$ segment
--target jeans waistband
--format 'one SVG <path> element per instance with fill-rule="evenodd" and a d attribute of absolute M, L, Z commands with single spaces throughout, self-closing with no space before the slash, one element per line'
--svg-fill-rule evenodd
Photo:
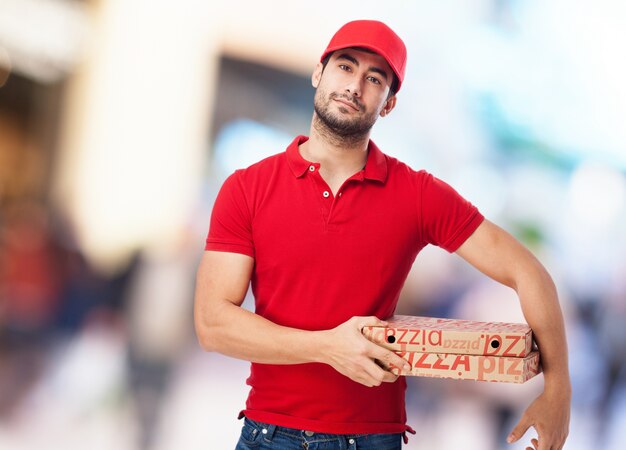
<path fill-rule="evenodd" d="M 244 420 L 254 426 L 260 427 L 264 436 L 267 440 L 271 440 L 276 433 L 279 433 L 297 438 L 301 438 L 306 440 L 309 442 L 314 442 L 334 440 L 339 440 L 347 442 L 351 439 L 355 439 L 359 437 L 365 436 L 365 434 L 341 434 L 323 433 L 297 429 L 254 421 L 244 416 Z"/>

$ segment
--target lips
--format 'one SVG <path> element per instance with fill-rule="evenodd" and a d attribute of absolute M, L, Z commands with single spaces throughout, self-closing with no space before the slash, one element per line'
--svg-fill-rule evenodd
<path fill-rule="evenodd" d="M 334 100 L 356 111 L 359 111 L 360 109 L 355 103 L 349 100 L 342 97 L 335 97 Z"/>

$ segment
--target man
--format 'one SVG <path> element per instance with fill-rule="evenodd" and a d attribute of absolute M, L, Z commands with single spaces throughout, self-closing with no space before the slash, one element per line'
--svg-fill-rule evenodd
<path fill-rule="evenodd" d="M 364 326 L 380 324 L 393 313 L 403 284 L 416 256 L 425 245 L 434 244 L 459 255 L 487 275 L 517 291 L 525 317 L 533 329 L 542 355 L 545 385 L 543 393 L 530 405 L 509 437 L 509 442 L 518 441 L 531 425 L 539 435 L 530 444 L 538 450 L 561 449 L 567 436 L 571 392 L 563 321 L 554 284 L 540 263 L 510 235 L 484 218 L 478 210 L 447 185 L 424 171 L 417 172 L 381 152 L 368 136 L 377 119 L 391 114 L 404 78 L 406 51 L 403 41 L 382 22 L 361 20 L 347 23 L 334 35 L 311 76 L 316 91 L 310 137 L 298 136 L 285 151 L 231 175 L 224 184 L 214 205 L 206 249 L 198 270 L 194 317 L 199 340 L 204 349 L 251 361 L 250 392 L 244 411 L 245 421 L 237 448 L 284 448 L 399 449 L 407 431 L 404 397 L 406 381 L 381 368 L 377 361 L 407 366 L 399 356 L 368 341 L 360 332 Z M 250 282 L 256 303 L 255 314 L 240 307 Z"/>

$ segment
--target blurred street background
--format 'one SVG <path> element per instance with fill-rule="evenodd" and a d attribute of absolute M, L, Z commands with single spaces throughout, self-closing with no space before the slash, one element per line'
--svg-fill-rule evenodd
<path fill-rule="evenodd" d="M 534 251 L 555 279 L 566 318 L 574 392 L 569 450 L 623 450 L 626 425 L 626 3 L 620 0 L 449 0 L 333 1 L 81 0 L 0 0 L 0 450 L 52 449 L 131 450 L 232 450 L 242 423 L 235 419 L 247 396 L 248 363 L 201 351 L 196 341 L 191 320 L 195 271 L 203 249 L 213 200 L 223 180 L 231 171 L 283 150 L 296 134 L 308 134 L 314 92 L 309 77 L 331 35 L 346 21 L 364 18 L 386 21 L 405 41 L 408 48 L 407 75 L 394 112 L 376 124 L 372 137 L 383 151 L 445 180 Z M 453 450 L 524 449 L 533 431 L 518 445 L 506 445 L 505 437 L 544 383 L 540 376 L 522 385 L 410 378 L 408 392 L 409 424 L 417 430 L 406 449 Z M 514 292 L 486 279 L 455 256 L 434 247 L 420 253 L 403 292 L 398 313 L 496 321 L 524 321 Z"/>

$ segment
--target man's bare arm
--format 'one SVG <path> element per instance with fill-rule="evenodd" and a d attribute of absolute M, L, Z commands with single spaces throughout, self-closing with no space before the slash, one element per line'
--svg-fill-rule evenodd
<path fill-rule="evenodd" d="M 533 443 L 539 450 L 558 449 L 562 448 L 568 433 L 571 396 L 571 387 L 568 366 L 568 357 L 564 323 L 555 286 L 551 278 L 541 263 L 522 245 L 508 233 L 486 219 L 472 235 L 457 251 L 459 255 L 482 272 L 497 281 L 514 289 L 518 295 L 523 313 L 534 334 L 540 351 L 544 376 L 544 392 L 531 404 L 511 434 L 508 442 L 516 442 L 531 425 L 536 429 L 539 437 L 538 443 Z"/>
<path fill-rule="evenodd" d="M 401 367 L 407 363 L 392 352 L 376 345 L 367 340 L 361 333 L 363 327 L 383 323 L 375 317 L 355 317 L 333 329 L 321 331 L 307 331 L 281 326 L 241 307 L 248 287 L 254 264 L 253 258 L 236 253 L 205 251 L 197 273 L 194 313 L 196 332 L 201 346 L 208 351 L 215 351 L 230 356 L 254 362 L 272 364 L 292 364 L 318 362 L 329 364 L 341 373 L 362 384 L 369 386 L 378 385 L 382 382 L 394 382 L 397 377 L 377 365 L 373 360 L 378 359 Z"/>

